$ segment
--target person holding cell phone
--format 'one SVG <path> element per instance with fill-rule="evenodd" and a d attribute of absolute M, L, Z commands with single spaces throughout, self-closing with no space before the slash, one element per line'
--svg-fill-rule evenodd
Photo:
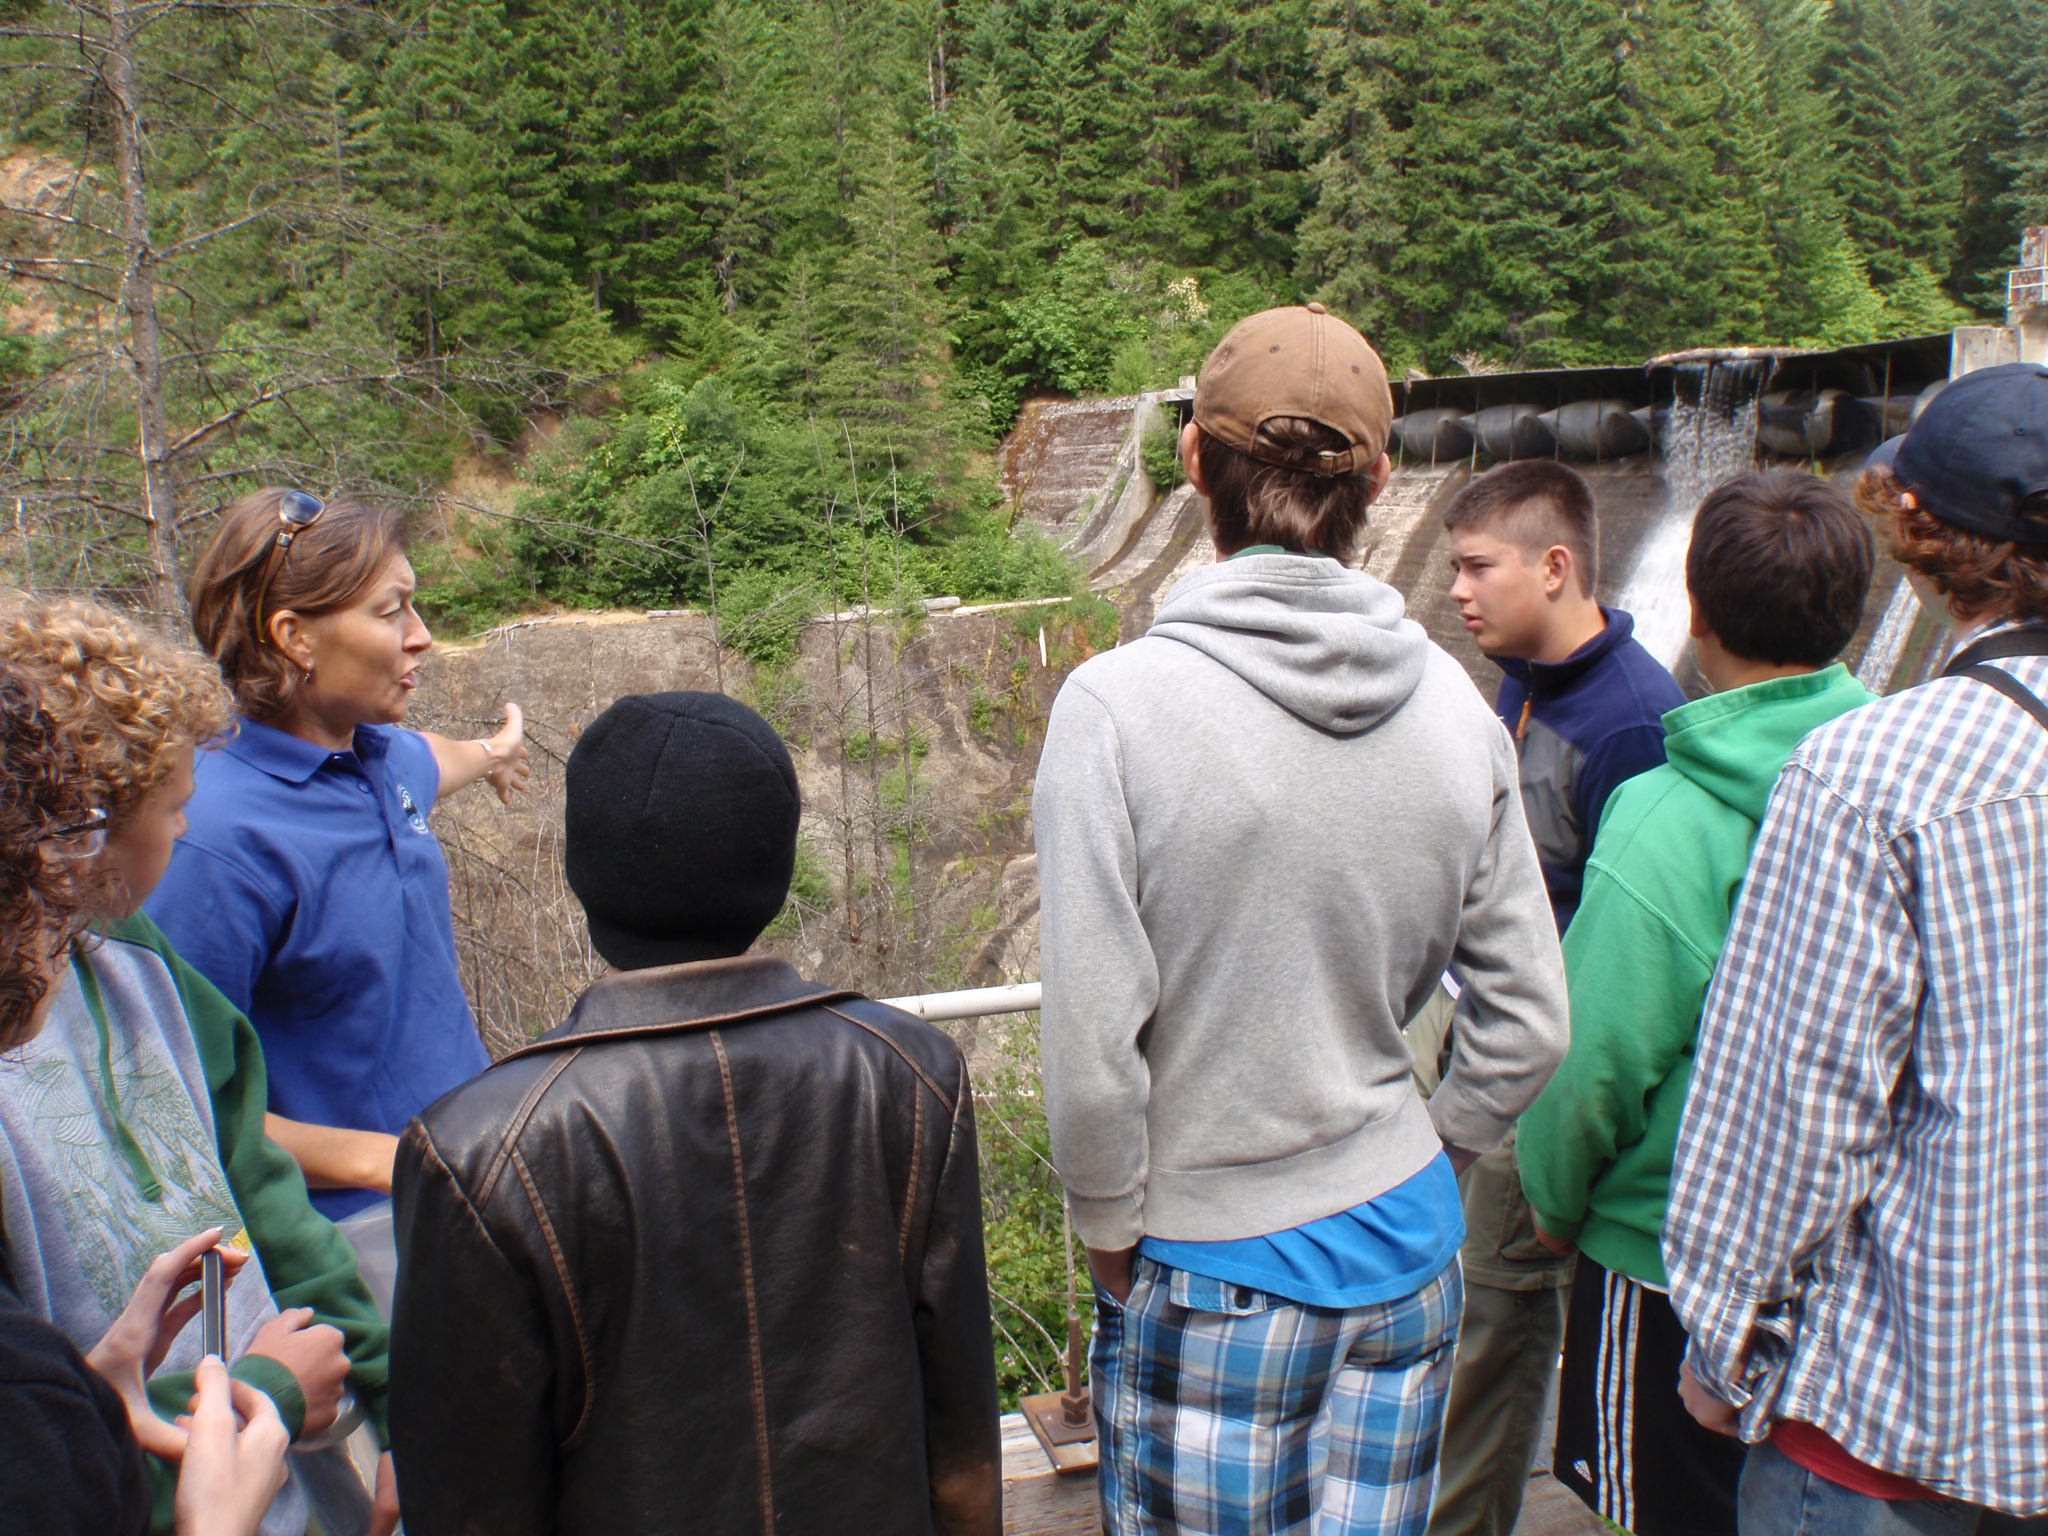
<path fill-rule="evenodd" d="M 290 1437 L 271 1399 L 245 1382 L 232 1379 L 218 1355 L 205 1356 L 196 1370 L 189 1411 L 172 1424 L 158 1418 L 141 1383 L 145 1371 L 190 1319 L 192 1297 L 178 1295 L 196 1269 L 189 1255 L 218 1242 L 219 1229 L 209 1229 L 152 1264 L 122 1315 L 88 1354 L 26 1307 L 8 1286 L 0 1283 L 0 1485 L 9 1488 L 6 1530 L 34 1531 L 37 1536 L 139 1536 L 152 1528 L 152 1496 L 143 1451 L 179 1467 L 172 1512 L 174 1536 L 255 1536 L 285 1480 Z"/>
<path fill-rule="evenodd" d="M 440 797 L 482 779 L 507 801 L 529 775 L 520 709 L 509 704 L 503 727 L 488 738 L 457 740 L 404 728 L 431 636 L 412 604 L 416 579 L 405 554 L 403 517 L 391 508 L 274 487 L 231 505 L 191 576 L 190 599 L 197 638 L 223 668 L 241 716 L 238 730 L 199 756 L 189 830 L 147 909 L 186 958 L 256 1024 L 270 1066 L 271 1134 L 300 1160 L 321 1211 L 340 1221 L 388 1195 L 397 1134 L 419 1110 L 489 1064 L 458 974 L 446 863 L 427 818 Z"/>
<path fill-rule="evenodd" d="M 88 1353 L 20 1300 L 0 1246 L 0 1487 L 7 1488 L 6 1527 L 52 1536 L 137 1536 L 151 1526 L 153 1498 L 143 1449 L 180 1468 L 172 1515 L 178 1536 L 251 1536 L 282 1486 L 289 1435 L 270 1400 L 245 1382 L 231 1382 L 219 1359 L 201 1360 L 188 1415 L 175 1425 L 158 1418 L 144 1384 L 193 1315 L 190 1286 L 201 1265 L 218 1273 L 221 1292 L 248 1258 L 241 1250 L 219 1248 L 221 1229 L 211 1227 L 150 1262 L 125 1307 Z M 0 1053 L 15 1051 L 39 1033 L 54 996 L 62 953 L 88 910 L 97 882 L 90 853 L 106 821 L 67 750 L 61 730 L 26 679 L 0 663 L 0 925 Z"/>
<path fill-rule="evenodd" d="M 266 1073 L 255 1030 L 137 909 L 160 879 L 184 824 L 196 743 L 214 738 L 231 720 L 231 700 L 211 662 L 130 620 L 85 603 L 0 602 L 0 667 L 29 690 L 63 742 L 66 778 L 83 800 L 45 828 L 37 857 L 72 868 L 82 918 L 29 945 L 43 977 L 35 1030 L 0 1060 L 0 1254 L 25 1305 L 85 1349 L 112 1327 L 158 1255 L 213 1227 L 251 1255 L 228 1301 L 224 1341 L 232 1375 L 265 1393 L 296 1440 L 322 1437 L 354 1394 L 381 1436 L 389 1336 L 345 1238 L 312 1208 L 294 1160 L 265 1134 Z M 150 1366 L 147 1391 L 160 1417 L 185 1413 L 205 1346 L 189 1318 Z M 319 1461 L 294 1456 L 295 1479 L 265 1519 L 266 1536 L 295 1536 L 306 1529 Z M 379 1476 L 384 1514 L 361 1513 L 369 1531 L 388 1533 L 396 1518 L 396 1482 L 387 1456 Z M 157 1471 L 153 1530 L 172 1529 L 171 1479 Z M 354 1503 L 370 1504 L 357 1479 Z"/>

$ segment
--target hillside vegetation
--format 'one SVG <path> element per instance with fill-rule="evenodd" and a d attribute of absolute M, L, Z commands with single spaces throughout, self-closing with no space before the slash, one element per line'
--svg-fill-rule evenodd
<path fill-rule="evenodd" d="M 1315 296 L 1363 326 L 1398 370 L 1623 362 L 1681 344 L 1855 341 L 1931 330 L 1998 309 L 2016 227 L 2048 218 L 2048 0 L 389 0 L 378 7 L 209 0 L 0 0 L 5 127 L 22 154 L 80 172 L 9 187 L 0 370 L 15 561 L 46 584 L 171 590 L 165 573 L 231 493 L 269 479 L 431 498 L 461 461 L 504 460 L 537 412 L 576 418 L 504 495 L 442 509 L 422 558 L 442 613 L 466 626 L 533 604 L 732 602 L 738 614 L 942 588 L 986 598 L 1064 591 L 1073 573 L 1006 527 L 987 454 L 1029 391 L 1132 392 L 1190 373 L 1224 326 L 1266 303 Z"/>

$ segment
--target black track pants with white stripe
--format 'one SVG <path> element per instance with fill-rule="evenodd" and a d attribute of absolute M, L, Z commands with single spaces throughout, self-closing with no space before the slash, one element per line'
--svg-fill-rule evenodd
<path fill-rule="evenodd" d="M 1581 1254 L 1568 1317 L 1554 1465 L 1555 1476 L 1594 1511 L 1639 1536 L 1736 1536 L 1736 1493 L 1745 1451 L 1741 1443 L 1701 1428 L 1689 1415 L 1678 1396 L 1678 1378 L 1687 1339 L 1664 1293 L 1598 1265 Z"/>

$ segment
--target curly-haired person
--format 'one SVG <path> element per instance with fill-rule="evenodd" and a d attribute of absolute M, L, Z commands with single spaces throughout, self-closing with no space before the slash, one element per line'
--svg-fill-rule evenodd
<path fill-rule="evenodd" d="M 104 818 L 76 777 L 60 731 L 25 678 L 0 667 L 0 1052 L 11 1051 L 38 1029 L 57 969 L 88 898 L 85 878 L 90 854 L 103 835 Z"/>
<path fill-rule="evenodd" d="M 1885 531 L 1925 605 L 1952 621 L 1957 649 L 1939 679 L 1844 714 L 1802 739 L 1773 790 L 1702 1019 L 1661 1239 L 1672 1304 L 1690 1339 L 1680 1392 L 1699 1421 L 1749 1442 L 1737 1502 L 1742 1532 L 1967 1532 L 2014 1528 L 2004 1517 L 2048 1514 L 2041 1406 L 2048 1398 L 2048 983 L 2042 904 L 2048 885 L 2048 432 L 2048 366 L 2015 364 L 1950 382 L 1856 495 Z"/>
<path fill-rule="evenodd" d="M 297 1164 L 264 1133 L 268 1080 L 252 1025 L 176 952 L 140 907 L 167 868 L 193 788 L 194 751 L 229 725 L 233 704 L 214 663 L 135 622 L 90 604 L 12 599 L 0 605 L 0 661 L 29 683 L 63 736 L 78 790 L 105 816 L 104 845 L 91 855 L 93 942 L 74 946 L 55 980 L 42 1029 L 0 1063 L 0 1249 L 25 1302 L 83 1348 L 107 1332 L 158 1255 L 213 1227 L 253 1254 L 229 1296 L 227 1341 L 235 1375 L 270 1395 L 292 1435 L 318 1434 L 335 1421 L 351 1387 L 382 1434 L 388 1335 L 345 1238 L 311 1207 Z M 202 1347 L 194 1325 L 172 1340 L 149 1390 L 165 1415 L 185 1411 Z M 295 1480 L 262 1525 L 271 1536 L 298 1536 L 308 1525 L 309 1502 Z M 380 1471 L 378 1531 L 396 1522 L 396 1492 L 388 1455 Z M 159 1474 L 153 1528 L 172 1528 L 172 1479 Z"/>
<path fill-rule="evenodd" d="M 203 1371 L 190 1430 L 157 1420 L 142 1385 L 145 1361 L 189 1319 L 191 1304 L 174 1301 L 199 1253 L 222 1235 L 208 1230 L 152 1263 L 121 1316 L 89 1353 L 24 1305 L 0 1266 L 0 1486 L 7 1487 L 10 1522 L 47 1536 L 138 1536 L 149 1527 L 152 1499 L 140 1441 L 179 1464 L 178 1536 L 243 1536 L 254 1530 L 283 1480 L 287 1436 L 272 1404 L 244 1383 L 231 1384 L 217 1361 Z M 0 1051 L 14 1051 L 41 1030 L 56 975 L 92 896 L 91 864 L 104 835 L 104 817 L 88 798 L 61 730 L 26 677 L 0 663 Z"/>

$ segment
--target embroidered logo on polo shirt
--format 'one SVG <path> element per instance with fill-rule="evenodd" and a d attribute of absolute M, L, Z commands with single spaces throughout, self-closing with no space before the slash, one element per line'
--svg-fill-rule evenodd
<path fill-rule="evenodd" d="M 424 817 L 409 791 L 404 785 L 400 784 L 398 788 L 400 803 L 410 825 L 415 832 L 422 835 L 429 835 L 430 829 Z"/>

